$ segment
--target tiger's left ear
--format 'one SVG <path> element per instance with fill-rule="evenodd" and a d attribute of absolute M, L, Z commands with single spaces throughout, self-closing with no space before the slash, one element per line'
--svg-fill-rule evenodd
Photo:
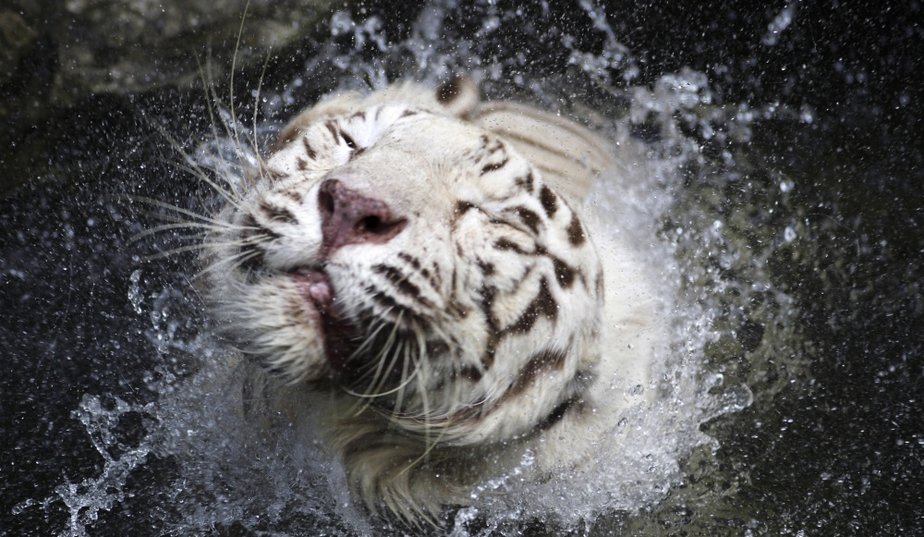
<path fill-rule="evenodd" d="M 543 181 L 558 193 L 578 204 L 584 201 L 594 184 L 605 172 L 613 170 L 616 165 L 615 153 L 611 144 L 596 133 L 572 120 L 522 104 L 503 101 L 489 101 L 478 105 L 476 110 L 470 114 L 469 120 L 493 133 L 512 145 L 542 174 Z"/>
<path fill-rule="evenodd" d="M 434 95 L 437 103 L 446 111 L 452 115 L 465 119 L 469 119 L 471 115 L 477 108 L 480 102 L 480 98 L 479 91 L 476 85 L 470 78 L 464 76 L 456 75 L 436 88 Z"/>
<path fill-rule="evenodd" d="M 573 121 L 526 105 L 503 101 L 481 102 L 477 85 L 469 77 L 455 76 L 435 89 L 434 97 L 439 106 L 452 115 L 471 122 L 497 135 L 513 146 L 540 171 L 546 184 L 562 195 L 579 204 L 584 200 L 597 178 L 615 164 L 614 152 L 610 144 L 595 133 Z"/>

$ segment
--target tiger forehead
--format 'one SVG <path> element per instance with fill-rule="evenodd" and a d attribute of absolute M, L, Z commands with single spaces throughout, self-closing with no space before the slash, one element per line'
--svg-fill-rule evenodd
<path fill-rule="evenodd" d="M 504 143 L 497 137 L 477 126 L 447 115 L 404 106 L 387 105 L 373 107 L 333 116 L 322 116 L 294 131 L 290 130 L 285 146 L 272 153 L 267 160 L 268 176 L 273 182 L 286 177 L 317 178 L 335 169 L 356 168 L 379 165 L 378 176 L 387 167 L 392 171 L 403 168 L 414 175 L 435 173 L 443 180 L 454 182 L 466 175 L 480 176 L 505 164 L 509 157 Z M 494 162 L 482 162 L 495 156 Z"/>
<path fill-rule="evenodd" d="M 409 152 L 435 160 L 463 156 L 480 146 L 486 134 L 479 128 L 453 117 L 409 109 L 405 112 L 412 115 L 403 115 L 390 124 L 375 126 L 371 125 L 355 124 L 349 121 L 341 122 L 342 129 L 349 134 L 357 130 L 376 128 L 377 132 L 369 138 L 370 148 L 377 146 L 385 148 L 403 149 Z"/>

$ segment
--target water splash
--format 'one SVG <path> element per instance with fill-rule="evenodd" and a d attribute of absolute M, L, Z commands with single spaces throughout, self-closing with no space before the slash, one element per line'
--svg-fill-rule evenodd
<path fill-rule="evenodd" d="M 406 40 L 392 41 L 381 19 L 339 10 L 330 21 L 330 38 L 282 90 L 264 92 L 263 112 L 270 117 L 308 103 L 304 95 L 338 89 L 384 88 L 397 72 L 433 82 L 460 71 L 471 72 L 489 90 L 503 95 L 513 85 L 521 96 L 576 115 L 589 109 L 573 97 L 573 88 L 593 88 L 585 94 L 603 93 L 606 104 L 584 118 L 612 138 L 624 165 L 614 180 L 601 182 L 590 201 L 603 206 L 613 229 L 639 248 L 639 254 L 657 273 L 667 307 L 675 319 L 671 345 L 660 366 L 658 396 L 649 407 L 621 416 L 609 431 L 611 441 L 580 477 L 563 475 L 542 484 L 517 479 L 533 462 L 528 452 L 518 466 L 475 487 L 472 506 L 457 512 L 449 529 L 456 537 L 514 531 L 535 518 L 571 530 L 639 512 L 665 500 L 684 479 L 684 460 L 695 448 L 716 449 L 716 443 L 699 429 L 703 422 L 750 406 L 755 399 L 740 363 L 746 353 L 759 354 L 773 337 L 786 339 L 785 318 L 793 312 L 790 298 L 771 284 L 764 267 L 774 248 L 797 239 L 797 226 L 778 227 L 756 238 L 741 231 L 749 224 L 725 204 L 728 192 L 756 196 L 786 196 L 795 184 L 784 178 L 775 188 L 747 187 L 748 167 L 734 147 L 750 140 L 756 119 L 789 112 L 771 104 L 764 107 L 718 106 L 706 75 L 689 69 L 663 75 L 651 86 L 631 85 L 639 73 L 633 55 L 618 39 L 598 5 L 582 0 L 587 25 L 604 38 L 595 50 L 580 49 L 574 36 L 562 31 L 558 37 L 565 52 L 557 81 L 530 73 L 530 59 L 514 49 L 502 49 L 504 23 L 519 16 L 488 1 L 475 4 L 481 16 L 475 38 L 444 39 L 463 32 L 450 24 L 471 6 L 447 0 L 432 2 L 422 9 Z M 294 425 L 269 414 L 260 428 L 240 415 L 244 367 L 205 330 L 189 324 L 188 292 L 176 286 L 149 284 L 138 269 L 129 278 L 128 300 L 135 314 L 147 317 L 146 339 L 159 358 L 144 380 L 155 401 L 136 404 L 98 394 L 85 394 L 75 413 L 103 461 L 97 476 L 57 486 L 54 497 L 20 502 L 14 513 L 62 502 L 70 515 L 61 535 L 85 536 L 106 512 L 127 501 L 129 476 L 156 460 L 171 461 L 172 469 L 153 485 L 160 504 L 172 506 L 162 523 L 164 534 L 204 534 L 238 531 L 290 534 L 390 532 L 388 525 L 367 519 L 349 497 L 341 467 L 305 424 Z M 262 139 L 277 126 L 271 120 L 248 128 L 223 111 L 218 116 L 233 132 L 201 144 L 191 157 L 194 164 L 228 179 L 233 187 L 242 184 L 245 168 L 256 159 L 255 144 L 241 144 L 238 139 Z M 783 10 L 769 29 L 783 32 L 796 4 Z M 767 327 L 761 338 L 741 336 L 749 323 Z M 118 433 L 130 419 L 138 422 L 129 441 Z M 312 74 L 324 65 L 337 74 L 323 82 Z M 542 20 L 530 39 L 541 40 Z"/>
<path fill-rule="evenodd" d="M 784 7 L 774 18 L 768 25 L 767 31 L 761 39 L 761 43 L 767 46 L 773 46 L 778 43 L 781 35 L 790 25 L 793 22 L 799 2 L 798 0 L 784 6 Z"/>

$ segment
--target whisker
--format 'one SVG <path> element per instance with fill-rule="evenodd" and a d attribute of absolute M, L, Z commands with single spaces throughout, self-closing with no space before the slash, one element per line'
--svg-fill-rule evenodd
<path fill-rule="evenodd" d="M 207 65 L 204 69 L 201 62 L 196 55 L 197 66 L 203 81 L 203 89 L 206 100 L 208 113 L 213 139 L 218 140 L 222 138 L 218 131 L 219 121 L 224 131 L 224 138 L 235 142 L 237 152 L 242 155 L 246 152 L 240 143 L 239 138 L 231 129 L 224 117 L 216 118 L 216 112 L 221 106 L 221 100 L 215 88 L 215 83 L 212 78 L 211 55 L 210 50 L 207 59 Z M 243 180 L 247 180 L 247 174 L 238 174 L 230 169 L 231 162 L 224 158 L 218 158 L 219 167 L 214 169 L 219 176 L 238 176 Z M 229 186 L 234 186 L 228 179 Z M 233 129 L 237 130 L 236 123 Z"/>
<path fill-rule="evenodd" d="M 409 348 L 407 345 L 404 349 L 404 357 L 402 365 L 402 370 L 401 377 L 402 381 L 397 389 L 397 395 L 394 407 L 393 408 L 392 416 L 393 416 L 401 412 L 401 407 L 404 402 L 405 391 L 403 389 L 414 377 L 408 377 L 409 353 Z M 420 370 L 414 368 L 415 373 Z"/>
<path fill-rule="evenodd" d="M 384 369 L 386 371 L 393 366 L 400 352 L 403 348 L 405 342 L 399 342 L 397 347 L 393 349 L 389 346 L 383 347 L 377 355 L 374 361 L 377 364 L 375 372 L 370 382 L 367 391 L 359 396 L 364 399 L 375 399 L 384 395 L 376 392 L 385 381 L 386 376 L 380 376 Z M 387 368 L 381 367 L 386 363 L 386 358 L 390 353 L 391 359 Z M 362 410 L 364 410 L 368 403 L 364 403 Z M 388 352 L 393 350 L 395 352 Z"/>
<path fill-rule="evenodd" d="M 230 227 L 230 224 L 199 214 L 193 211 L 176 206 L 165 202 L 144 196 L 132 195 L 125 195 L 127 199 L 156 206 L 167 210 L 176 212 L 193 218 L 199 220 L 224 227 Z"/>
<path fill-rule="evenodd" d="M 388 391 L 372 394 L 363 394 L 346 389 L 347 393 L 356 397 L 367 399 L 379 398 L 396 393 L 402 392 L 404 387 L 405 387 L 412 381 L 413 381 L 417 373 L 417 369 L 408 377 L 405 364 L 402 376 L 403 382 L 398 386 Z M 403 347 L 405 351 L 405 357 L 407 357 L 407 348 Z"/>
<path fill-rule="evenodd" d="M 229 179 L 225 179 L 225 174 L 218 173 L 217 175 L 223 178 L 224 182 L 233 190 L 228 190 L 212 180 L 205 172 L 199 164 L 195 162 L 193 158 L 181 151 L 181 155 L 186 160 L 186 164 L 175 162 L 169 164 L 176 169 L 195 176 L 201 181 L 205 183 L 218 193 L 230 204 L 242 211 L 244 211 L 240 204 L 242 200 L 241 196 L 235 191 L 236 185 Z"/>
<path fill-rule="evenodd" d="M 267 51 L 258 80 L 254 100 L 254 112 L 252 122 L 252 143 L 253 151 L 258 160 L 259 168 L 262 170 L 265 164 L 261 156 L 257 134 L 258 117 L 260 108 L 260 97 L 266 71 L 270 57 L 269 51 Z"/>
<path fill-rule="evenodd" d="M 443 439 L 448 433 L 448 429 L 444 428 L 441 428 L 439 434 L 430 441 L 427 442 L 426 448 L 422 454 L 414 460 L 412 461 L 396 475 L 402 475 L 416 466 L 422 461 L 428 458 L 429 454 L 439 445 L 441 439 Z M 429 420 L 425 425 L 425 430 L 429 432 Z M 429 439 L 429 435 L 426 437 Z"/>
<path fill-rule="evenodd" d="M 148 261 L 164 258 L 181 253 L 219 246 L 240 246 L 249 244 L 243 240 L 237 240 L 235 241 L 204 243 L 181 246 L 176 248 L 155 254 L 151 256 L 146 256 L 144 259 Z"/>
<path fill-rule="evenodd" d="M 363 399 L 375 399 L 389 395 L 395 392 L 378 392 L 377 390 L 384 384 L 386 377 L 379 375 L 384 371 L 390 370 L 397 360 L 399 355 L 404 346 L 404 342 L 399 342 L 396 348 L 392 349 L 390 345 L 384 348 L 376 355 L 375 362 L 380 366 L 376 368 L 376 372 L 369 384 L 369 389 L 363 393 L 354 392 L 351 390 L 347 390 L 351 395 L 355 395 Z M 388 362 L 388 367 L 383 368 L 381 367 L 385 362 L 386 356 L 390 354 L 392 359 Z M 395 350 L 389 354 L 390 350 Z"/>
<path fill-rule="evenodd" d="M 215 270 L 227 263 L 232 263 L 230 270 L 234 270 L 236 267 L 241 265 L 251 259 L 260 255 L 260 252 L 240 252 L 240 253 L 220 259 L 210 264 L 192 276 L 193 281 L 200 278 L 206 274 Z"/>
<path fill-rule="evenodd" d="M 242 38 L 243 30 L 246 20 L 251 0 L 247 0 L 245 4 L 240 23 L 232 56 L 232 60 L 229 83 L 229 103 L 231 118 L 234 128 L 234 139 L 237 147 L 242 147 L 239 135 L 238 123 L 235 110 L 234 91 L 234 80 L 236 69 L 236 63 Z"/>
<path fill-rule="evenodd" d="M 417 383 L 419 395 L 421 399 L 424 424 L 424 437 L 428 444 L 429 449 L 430 433 L 430 423 L 429 418 L 430 412 L 424 375 L 417 373 Z M 417 337 L 417 347 L 419 354 L 415 361 L 415 365 L 418 371 L 428 369 L 429 365 L 426 361 L 426 350 L 423 335 L 420 331 L 414 330 Z"/>
<path fill-rule="evenodd" d="M 388 324 L 383 320 L 377 320 L 376 323 L 377 326 L 372 333 L 368 335 L 360 346 L 349 356 L 348 361 L 357 357 L 361 354 L 373 343 L 380 332 Z"/>
<path fill-rule="evenodd" d="M 365 393 L 356 392 L 345 387 L 344 389 L 350 394 L 365 399 L 371 399 L 383 397 L 394 393 L 402 389 L 404 385 L 403 383 L 396 388 L 383 392 L 377 392 L 386 378 L 383 374 L 379 380 L 379 373 L 377 373 L 370 384 L 370 390 Z M 398 323 L 392 325 L 392 330 L 377 357 L 376 361 L 380 363 L 384 363 L 384 358 L 394 343 L 401 317 L 404 312 L 399 312 Z M 404 341 L 400 341 L 398 347 L 395 352 L 391 353 L 392 357 L 388 365 L 384 370 L 386 371 L 390 370 L 397 360 L 402 350 L 406 349 L 406 345 Z M 377 372 L 383 370 L 379 366 Z M 404 379 L 404 375 L 402 375 L 402 380 Z"/>
<path fill-rule="evenodd" d="M 226 244 L 232 244 L 224 242 L 217 242 L 209 237 L 208 233 L 198 233 L 198 234 L 170 236 L 170 240 L 196 240 L 201 242 L 206 245 L 216 245 L 220 246 Z M 259 234 L 247 235 L 236 240 L 240 246 L 250 246 L 259 245 L 270 241 L 271 237 L 264 233 Z"/>
<path fill-rule="evenodd" d="M 203 91 L 205 95 L 206 107 L 209 117 L 209 124 L 212 131 L 213 138 L 218 139 L 219 135 L 217 129 L 217 124 L 214 112 L 214 106 L 219 102 L 217 97 L 214 93 L 214 82 L 212 79 L 210 71 L 211 61 L 211 51 L 207 58 L 207 68 L 203 67 L 198 55 L 195 56 L 198 70 L 203 83 Z"/>
<path fill-rule="evenodd" d="M 356 415 L 365 411 L 371 404 L 373 399 L 389 394 L 383 394 L 377 393 L 382 387 L 387 377 L 387 372 L 391 371 L 404 347 L 405 343 L 404 341 L 399 342 L 396 348 L 392 349 L 394 330 L 373 361 L 376 364 L 375 371 L 368 385 L 368 388 L 361 398 L 365 401 L 357 408 Z M 391 358 L 386 367 L 383 367 L 386 361 L 386 355 L 390 352 Z M 385 326 L 384 321 L 381 325 Z"/>
<path fill-rule="evenodd" d="M 176 169 L 184 171 L 196 177 L 210 187 L 228 202 L 240 210 L 239 199 L 234 192 L 227 190 L 213 181 L 201 168 L 190 155 L 183 150 L 181 144 L 161 125 L 153 121 L 147 122 L 152 126 L 169 142 L 171 146 L 183 159 L 188 164 L 184 166 L 172 159 L 167 160 L 168 164 Z M 230 181 L 226 181 L 228 185 L 234 187 Z"/>
<path fill-rule="evenodd" d="M 159 225 L 142 231 L 134 235 L 127 241 L 129 245 L 151 235 L 175 229 L 201 229 L 206 230 L 201 234 L 190 237 L 192 238 L 201 238 L 205 233 L 205 231 L 225 231 L 226 227 L 213 224 L 208 224 L 197 222 L 177 222 L 173 223 Z M 258 229 L 251 226 L 235 226 L 244 229 Z"/>
<path fill-rule="evenodd" d="M 237 270 L 244 266 L 244 264 L 251 260 L 260 256 L 262 254 L 256 251 L 254 252 L 250 252 L 245 256 L 240 258 L 239 262 L 238 262 L 231 267 L 231 270 Z M 249 267 L 247 271 L 248 278 L 253 271 L 252 267 Z"/>

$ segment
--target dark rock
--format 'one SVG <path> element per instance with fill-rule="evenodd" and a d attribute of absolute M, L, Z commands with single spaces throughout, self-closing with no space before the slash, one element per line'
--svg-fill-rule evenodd
<path fill-rule="evenodd" d="M 8 0 L 8 6 L 0 7 L 0 123 L 8 127 L 0 132 L 0 193 L 6 193 L 22 183 L 53 171 L 44 169 L 48 161 L 48 126 L 57 124 L 56 117 L 72 115 L 81 102 L 95 95 L 133 95 L 164 87 L 193 87 L 205 80 L 222 80 L 232 67 L 246 69 L 260 65 L 266 57 L 311 35 L 334 6 L 344 7 L 347 3 L 328 0 L 171 0 L 149 1 L 121 0 Z"/>

